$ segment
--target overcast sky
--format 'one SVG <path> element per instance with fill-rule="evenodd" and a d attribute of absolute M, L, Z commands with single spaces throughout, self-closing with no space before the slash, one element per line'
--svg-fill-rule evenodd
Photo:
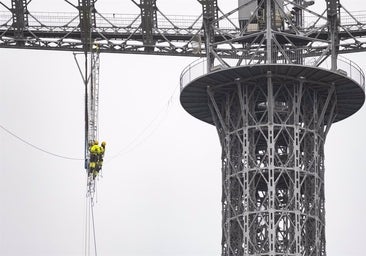
<path fill-rule="evenodd" d="M 98 183 L 98 202 L 95 208 L 96 230 L 99 255 L 155 256 L 207 256 L 220 255 L 221 248 L 221 151 L 215 128 L 192 117 L 179 104 L 179 77 L 182 70 L 195 59 L 171 57 L 102 54 L 100 80 L 100 139 L 107 141 L 106 162 L 102 178 Z M 74 161 L 57 158 L 33 149 L 0 129 L 0 256 L 83 255 L 83 237 L 85 221 L 85 204 L 86 176 L 82 161 Z M 30 142 L 51 152 L 75 158 L 82 158 L 84 147 L 83 85 L 71 52 L 10 50 L 0 48 L 0 124 Z M 327 254 L 333 256 L 364 256 L 366 240 L 365 231 L 366 194 L 365 141 L 366 110 L 364 106 L 359 112 L 332 127 L 326 142 L 326 214 Z M 168 14 L 191 14 L 200 12 L 200 5 L 194 0 L 159 0 L 159 7 Z M 129 1 L 99 0 L 98 10 L 104 12 L 139 13 Z M 34 0 L 29 9 L 33 11 L 74 11 L 61 1 Z M 366 70 L 366 52 L 347 56 Z M 354 0 L 350 0 L 345 3 L 349 10 L 366 10 L 366 3 Z M 225 0 L 220 5 L 228 10 L 237 2 Z"/>

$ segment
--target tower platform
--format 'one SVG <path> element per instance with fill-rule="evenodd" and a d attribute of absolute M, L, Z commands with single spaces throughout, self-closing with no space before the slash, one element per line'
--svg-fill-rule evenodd
<path fill-rule="evenodd" d="M 326 97 L 327 93 L 327 88 L 334 83 L 337 101 L 337 114 L 333 122 L 342 120 L 350 116 L 359 110 L 362 106 L 365 100 L 365 81 L 363 73 L 360 69 L 352 69 L 353 74 L 346 73 L 341 71 L 337 72 L 333 72 L 322 68 L 299 65 L 277 64 L 271 65 L 262 65 L 242 66 L 226 69 L 218 70 L 198 77 L 193 79 L 187 83 L 181 82 L 181 94 L 180 99 L 182 105 L 188 113 L 197 118 L 210 124 L 214 124 L 208 104 L 207 86 L 213 89 L 218 89 L 224 93 L 234 86 L 235 87 L 238 80 L 244 83 L 256 83 L 261 81 L 270 71 L 273 77 L 281 78 L 285 81 L 291 80 L 294 81 L 305 80 L 305 86 L 318 90 L 320 96 Z M 182 76 L 187 75 L 190 70 L 186 69 Z"/>

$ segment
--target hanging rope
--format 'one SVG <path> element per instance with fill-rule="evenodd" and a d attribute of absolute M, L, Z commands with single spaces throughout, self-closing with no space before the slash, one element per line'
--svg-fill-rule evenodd
<path fill-rule="evenodd" d="M 75 158 L 61 155 L 57 154 L 41 148 L 33 144 L 18 136 L 14 133 L 9 130 L 0 124 L 0 128 L 4 131 L 6 132 L 15 138 L 19 140 L 25 144 L 37 150 L 45 153 L 52 156 L 64 159 L 78 161 L 83 161 L 84 159 L 79 158 Z"/>
<path fill-rule="evenodd" d="M 176 93 L 179 86 L 179 83 L 174 89 L 172 93 L 164 105 L 158 112 L 154 117 L 125 147 L 121 149 L 115 154 L 108 158 L 108 159 L 105 164 L 109 163 L 119 156 L 129 153 L 142 144 L 155 133 L 162 123 L 167 115 L 170 108 L 174 101 L 174 97 Z M 149 128 L 151 130 L 144 138 L 144 135 L 148 132 Z"/>
<path fill-rule="evenodd" d="M 94 209 L 93 211 L 94 205 L 93 200 L 94 199 L 90 198 L 91 204 L 90 202 L 91 207 L 91 211 L 92 223 L 93 234 L 94 250 L 95 254 L 93 255 L 97 256 L 97 248 L 96 237 L 95 228 L 94 213 Z"/>
<path fill-rule="evenodd" d="M 90 191 L 90 179 L 89 175 L 87 178 L 86 199 L 85 217 L 86 219 L 85 223 L 84 242 L 84 255 L 86 256 L 90 256 L 92 255 L 97 256 L 97 247 L 96 232 L 95 228 L 94 211 L 94 191 Z M 95 186 L 95 182 L 94 185 L 92 186 Z"/>
<path fill-rule="evenodd" d="M 89 251 L 90 245 L 90 234 L 89 230 L 90 224 L 90 211 L 89 198 L 86 198 L 85 217 L 85 222 L 84 239 L 84 255 L 86 256 L 90 255 L 90 249 Z"/>

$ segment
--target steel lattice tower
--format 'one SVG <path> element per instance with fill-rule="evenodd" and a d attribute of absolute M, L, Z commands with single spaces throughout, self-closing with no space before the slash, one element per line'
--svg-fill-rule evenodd
<path fill-rule="evenodd" d="M 189 66 L 182 74 L 181 103 L 188 112 L 199 119 L 216 126 L 222 148 L 222 255 L 298 255 L 315 256 L 326 255 L 325 236 L 324 179 L 324 145 L 327 134 L 332 124 L 349 116 L 358 110 L 364 102 L 364 76 L 360 69 L 358 81 L 337 66 L 337 29 L 339 1 L 327 1 L 328 19 L 330 70 L 317 65 L 308 65 L 302 49 L 312 40 L 295 31 L 304 30 L 302 17 L 307 7 L 305 1 L 295 1 L 293 11 L 293 17 L 289 17 L 283 10 L 283 1 L 263 0 L 265 1 L 238 1 L 243 5 L 244 15 L 240 21 L 243 28 L 255 30 L 241 39 L 244 48 L 240 64 L 231 65 L 221 59 L 214 62 L 217 56 L 208 54 L 207 59 Z M 207 73 L 201 76 L 191 75 L 203 67 L 207 67 Z M 244 16 L 251 11 L 252 15 Z M 218 42 L 215 47 L 221 46 Z"/>
<path fill-rule="evenodd" d="M 138 15 L 100 14 L 95 0 L 63 1 L 75 8 L 76 13 L 55 13 L 33 12 L 28 7 L 32 1 L 12 0 L 9 7 L 0 0 L 0 5 L 6 11 L 0 11 L 0 48 L 8 48 L 71 51 L 84 53 L 86 61 L 84 78 L 86 115 L 85 137 L 87 141 L 97 138 L 99 53 L 119 53 L 203 57 L 186 68 L 181 75 L 181 103 L 188 112 L 199 119 L 216 126 L 222 147 L 222 232 L 222 255 L 300 256 L 325 256 L 324 157 L 324 144 L 331 125 L 352 115 L 363 105 L 365 98 L 365 79 L 363 71 L 354 63 L 339 55 L 366 51 L 366 30 L 365 13 L 351 13 L 337 0 L 238 0 L 238 7 L 226 14 L 219 7 L 218 0 L 197 0 L 203 9 L 198 17 L 168 16 L 160 9 L 158 0 L 130 0 L 140 10 Z M 314 2 L 326 5 L 312 10 Z"/>

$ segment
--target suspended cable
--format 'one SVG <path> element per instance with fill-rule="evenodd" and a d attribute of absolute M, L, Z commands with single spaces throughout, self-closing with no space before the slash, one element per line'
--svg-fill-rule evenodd
<path fill-rule="evenodd" d="M 93 198 L 89 196 L 89 197 L 86 198 L 86 215 L 85 236 L 84 243 L 85 256 L 87 256 L 91 255 L 91 250 L 95 251 L 94 252 L 94 255 L 97 256 L 97 247 L 96 232 L 95 228 L 94 211 L 94 205 Z"/>
<path fill-rule="evenodd" d="M 120 156 L 126 154 L 130 152 L 140 145 L 144 143 L 149 137 L 153 135 L 160 126 L 164 120 L 165 117 L 169 109 L 173 102 L 173 99 L 179 86 L 179 83 L 174 89 L 172 93 L 166 102 L 166 103 L 159 111 L 149 123 L 133 138 L 129 144 L 120 150 L 119 150 L 117 154 L 111 156 L 106 162 L 107 163 L 111 162 L 111 161 Z M 165 110 L 165 116 L 161 119 L 147 136 L 143 138 L 142 137 L 148 130 L 158 119 Z M 142 138 L 141 142 L 139 140 Z"/>
<path fill-rule="evenodd" d="M 81 161 L 85 159 L 80 158 L 76 158 L 60 155 L 49 151 L 41 148 L 33 144 L 18 136 L 14 133 L 9 130 L 0 124 L 0 128 L 15 138 L 26 144 L 31 147 L 37 150 L 53 156 L 56 157 L 69 160 Z"/>
<path fill-rule="evenodd" d="M 90 198 L 91 202 L 91 212 L 92 222 L 93 236 L 94 248 L 95 256 L 97 256 L 97 248 L 96 237 L 95 228 L 94 213 L 93 209 L 94 205 L 93 201 L 92 200 L 94 199 Z"/>
<path fill-rule="evenodd" d="M 90 255 L 90 215 L 90 201 L 88 195 L 88 186 L 86 186 L 86 192 L 85 209 L 85 221 L 84 240 L 84 256 L 86 256 Z M 88 183 L 88 176 L 87 178 L 87 185 Z"/>
<path fill-rule="evenodd" d="M 152 119 L 144 129 L 142 129 L 140 133 L 129 142 L 131 143 L 129 143 L 116 154 L 111 156 L 106 162 L 106 164 L 110 162 L 114 159 L 133 150 L 143 142 L 139 141 L 146 133 L 149 129 L 149 128 L 153 126 L 160 116 L 162 112 L 160 110 L 157 115 Z M 157 127 L 159 127 L 161 123 L 164 119 L 161 119 L 157 124 L 152 130 L 153 132 L 150 132 L 143 140 L 144 141 L 149 137 L 155 132 Z"/>
<path fill-rule="evenodd" d="M 134 143 L 139 140 L 146 132 L 156 121 L 165 109 L 165 113 L 167 112 L 170 106 L 173 102 L 173 98 L 175 95 L 176 91 L 179 86 L 179 83 L 173 91 L 167 102 L 148 124 L 127 146 L 122 149 L 116 154 L 109 158 L 108 162 L 112 161 L 115 158 L 127 153 L 131 151 L 144 142 L 154 133 L 161 124 L 164 119 L 163 119 L 154 127 L 152 132 L 151 132 L 141 141 L 136 144 Z M 68 160 L 79 161 L 84 161 L 84 158 L 78 158 L 70 157 L 54 153 L 35 145 L 20 137 L 6 128 L 0 124 L 0 128 L 15 138 L 27 145 L 37 150 L 52 156 Z"/>
<path fill-rule="evenodd" d="M 85 229 L 84 236 L 85 234 L 84 243 L 84 250 L 85 254 L 83 255 L 87 256 L 90 255 L 90 210 L 89 199 L 87 196 L 86 201 L 85 214 L 86 218 L 85 225 Z"/>
<path fill-rule="evenodd" d="M 86 192 L 85 222 L 84 241 L 84 254 L 85 256 L 89 256 L 93 255 L 97 256 L 97 247 L 96 232 L 95 228 L 94 209 L 94 192 L 96 191 L 90 191 L 90 178 L 89 176 L 87 177 Z"/>

